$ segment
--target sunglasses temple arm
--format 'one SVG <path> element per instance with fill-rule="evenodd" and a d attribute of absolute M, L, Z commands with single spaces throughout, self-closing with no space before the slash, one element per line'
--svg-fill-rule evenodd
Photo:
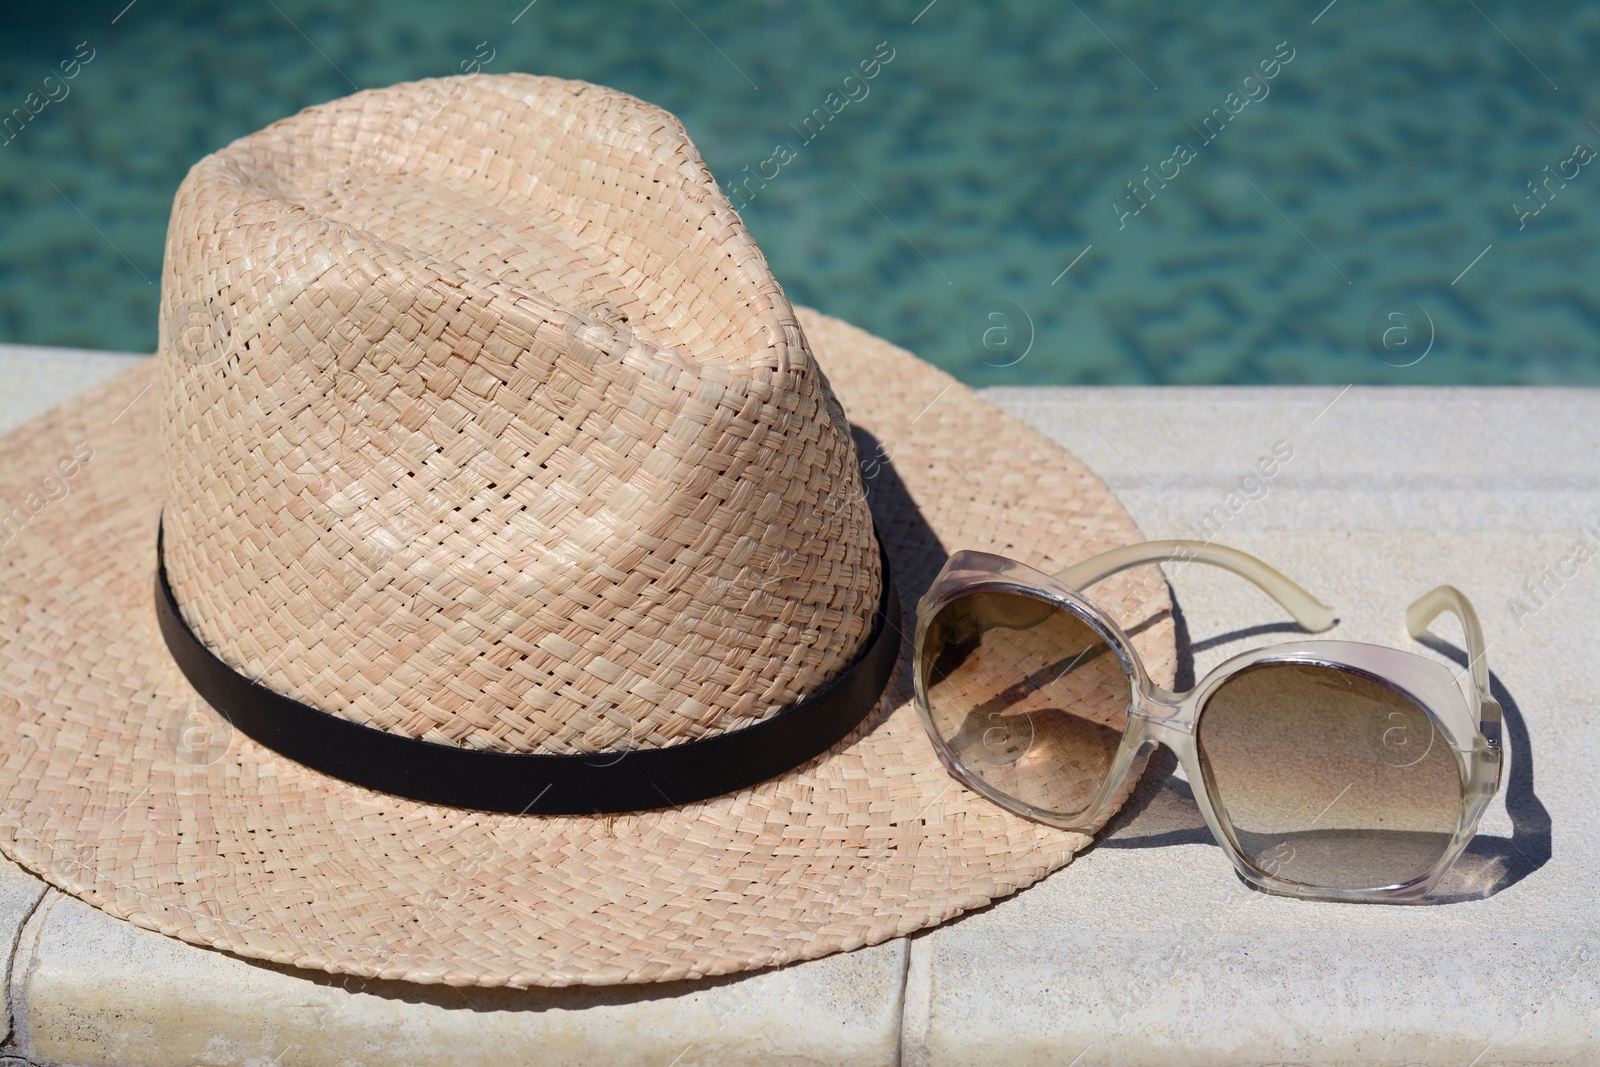
<path fill-rule="evenodd" d="M 1332 627 L 1336 617 L 1334 609 L 1318 600 L 1303 588 L 1264 562 L 1242 551 L 1207 542 L 1188 540 L 1165 540 L 1146 542 L 1110 550 L 1058 572 L 1055 579 L 1080 590 L 1123 570 L 1150 563 L 1174 562 L 1181 566 L 1196 562 L 1222 568 L 1251 582 L 1281 605 L 1305 631 L 1320 632 Z"/>
<path fill-rule="evenodd" d="M 1434 620 L 1441 614 L 1448 611 L 1457 616 L 1463 628 L 1471 678 L 1480 703 L 1492 702 L 1486 658 L 1486 643 L 1478 617 L 1468 598 L 1453 586 L 1442 585 L 1425 594 L 1410 605 L 1406 613 L 1407 628 L 1413 638 L 1420 639 Z"/>

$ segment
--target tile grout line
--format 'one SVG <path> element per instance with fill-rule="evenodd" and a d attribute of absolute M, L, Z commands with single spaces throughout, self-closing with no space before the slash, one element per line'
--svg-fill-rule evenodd
<path fill-rule="evenodd" d="M 19 1055 L 30 1063 L 35 1062 L 31 1052 L 31 1032 L 25 1009 L 26 986 L 37 961 L 37 953 L 43 930 L 54 904 L 63 895 L 55 887 L 45 884 L 22 922 L 13 941 L 5 975 L 5 997 L 11 1032 L 5 1043 L 4 1052 Z M 19 971 L 18 962 L 25 952 L 28 958 Z"/>
<path fill-rule="evenodd" d="M 897 1052 L 898 1067 L 929 1067 L 930 1057 L 927 1042 L 931 1026 L 932 962 L 931 945 L 923 944 L 939 928 L 935 927 L 907 937 L 906 962 L 902 972 L 900 1025 Z"/>

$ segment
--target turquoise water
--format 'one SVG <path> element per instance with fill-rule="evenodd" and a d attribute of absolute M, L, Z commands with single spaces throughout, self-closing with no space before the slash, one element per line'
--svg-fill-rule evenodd
<path fill-rule="evenodd" d="M 789 294 L 906 346 L 973 383 L 1600 383 L 1600 296 L 1592 283 L 1600 247 L 1600 166 L 1588 165 L 1600 137 L 1589 59 L 1600 53 L 1600 9 L 1563 4 L 1455 3 L 1135 4 L 817 3 L 467 3 L 247 1 L 224 5 L 119 0 L 8 11 L 0 40 L 0 254 L 0 341 L 146 351 L 153 347 L 165 220 L 177 182 L 199 156 L 297 109 L 360 89 L 453 72 L 478 56 L 486 72 L 528 71 L 603 82 L 675 111 L 741 210 Z"/>

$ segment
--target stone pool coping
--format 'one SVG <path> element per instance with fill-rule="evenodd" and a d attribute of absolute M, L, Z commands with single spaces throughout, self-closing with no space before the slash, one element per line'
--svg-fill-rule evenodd
<path fill-rule="evenodd" d="M 1600 392 L 1548 388 L 998 388 L 983 395 L 1063 443 L 1110 483 L 1148 536 L 1194 536 L 1195 527 L 1262 556 L 1340 608 L 1338 636 L 1410 647 L 1400 616 L 1410 599 L 1441 581 L 1461 586 L 1481 612 L 1512 753 L 1505 788 L 1451 891 L 1464 898 L 1498 885 L 1492 896 L 1421 908 L 1310 904 L 1248 891 L 1206 836 L 1181 778 L 1149 776 L 1116 829 L 1069 867 L 1031 889 L 941 928 L 854 953 L 753 975 L 668 986 L 521 992 L 350 982 L 202 950 L 112 919 L 0 860 L 0 944 L 8 945 L 6 1037 L 0 1063 L 115 1064 L 597 1062 L 673 1067 L 746 1061 L 843 1064 L 1453 1064 L 1593 1063 L 1600 1058 L 1600 848 L 1595 767 L 1600 755 L 1600 688 L 1588 674 L 1600 665 L 1600 565 L 1582 567 L 1533 605 L 1524 591 L 1600 521 Z M 1246 584 L 1195 569 L 1174 582 L 1195 676 L 1256 641 L 1284 639 L 1284 616 Z M 16 425 L 129 365 L 117 354 L 0 346 L 0 431 Z M 1270 480 L 1249 475 L 1273 449 L 1290 455 Z M 1441 625 L 1447 654 L 1460 641 Z"/>

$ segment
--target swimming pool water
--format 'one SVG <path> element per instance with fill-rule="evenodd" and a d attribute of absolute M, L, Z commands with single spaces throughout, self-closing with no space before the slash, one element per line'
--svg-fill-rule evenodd
<path fill-rule="evenodd" d="M 597 81 L 638 95 L 679 114 L 793 297 L 871 329 L 976 384 L 1105 383 L 1600 383 L 1600 297 L 1591 281 L 1600 237 L 1600 112 L 1585 81 L 1600 46 L 1600 8 L 1481 0 L 1402 5 L 1342 0 L 1289 4 L 935 3 L 621 3 L 244 0 L 228 5 L 121 0 L 8 11 L 0 48 L 0 341 L 145 351 L 153 348 L 164 229 L 173 191 L 200 156 L 297 109 L 360 89 L 455 72 L 475 58 L 486 72 L 527 71 Z"/>

